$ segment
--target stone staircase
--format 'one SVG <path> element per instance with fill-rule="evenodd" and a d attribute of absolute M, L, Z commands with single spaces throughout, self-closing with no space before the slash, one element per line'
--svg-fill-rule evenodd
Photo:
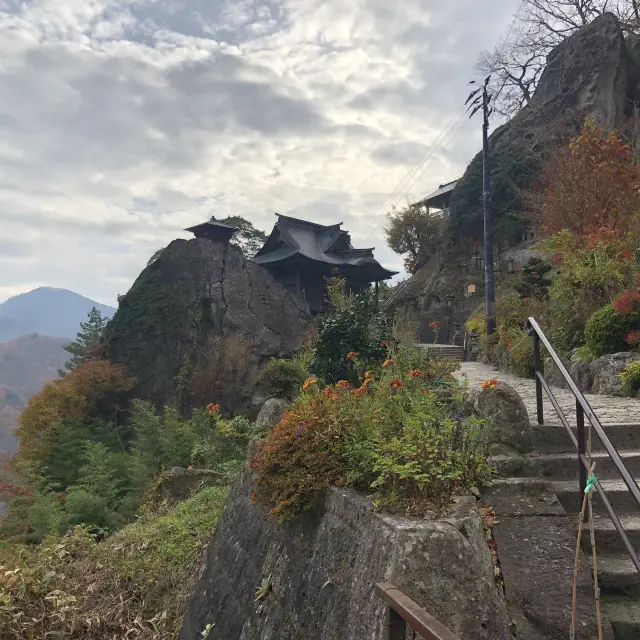
<path fill-rule="evenodd" d="M 438 358 L 455 359 L 453 360 L 464 361 L 464 346 L 441 344 L 427 344 L 423 343 L 417 345 L 422 351 L 428 353 L 431 357 Z"/>
<path fill-rule="evenodd" d="M 640 576 L 633 565 L 598 496 L 594 493 L 593 502 L 598 569 L 603 611 L 611 623 L 616 640 L 640 640 Z M 551 482 L 557 496 L 575 528 L 581 503 L 577 478 L 578 472 L 576 451 L 564 427 L 560 425 L 534 425 L 535 447 L 533 453 L 522 456 L 509 455 L 497 456 L 492 460 L 502 478 L 496 482 L 515 485 L 535 479 Z M 640 552 L 640 515 L 637 505 L 628 491 L 598 439 L 593 435 L 593 458 L 596 462 L 596 473 L 634 548 Z M 640 424 L 609 424 L 604 427 L 610 439 L 619 452 L 629 470 L 636 478 L 640 477 Z M 591 559 L 591 548 L 587 529 L 582 538 L 582 545 L 586 558 Z"/>

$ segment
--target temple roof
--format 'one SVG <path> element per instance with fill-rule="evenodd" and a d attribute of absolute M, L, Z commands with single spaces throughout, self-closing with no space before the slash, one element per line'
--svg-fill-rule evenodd
<path fill-rule="evenodd" d="M 203 223 L 190 227 L 184 230 L 192 233 L 197 237 L 204 237 L 216 240 L 227 241 L 231 238 L 237 229 L 234 227 L 217 221 L 212 217 L 211 219 Z"/>
<path fill-rule="evenodd" d="M 439 185 L 438 189 L 426 197 L 418 203 L 427 206 L 439 209 L 444 208 L 457 184 L 459 179 L 447 183 Z"/>
<path fill-rule="evenodd" d="M 332 266 L 354 267 L 372 277 L 371 281 L 388 279 L 397 273 L 384 269 L 373 256 L 373 248 L 356 249 L 352 246 L 350 235 L 340 228 L 342 223 L 327 226 L 278 214 L 278 220 L 266 243 L 254 258 L 255 262 L 265 266 L 286 261 L 299 256 Z"/>

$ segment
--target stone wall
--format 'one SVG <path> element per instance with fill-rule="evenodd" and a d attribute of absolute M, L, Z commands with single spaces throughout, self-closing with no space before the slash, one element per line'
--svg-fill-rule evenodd
<path fill-rule="evenodd" d="M 327 491 L 315 508 L 293 523 L 278 528 L 266 520 L 261 509 L 250 502 L 250 478 L 246 474 L 237 481 L 206 554 L 199 579 L 187 608 L 179 640 L 200 640 L 205 625 L 214 623 L 209 640 L 380 640 L 384 638 L 384 607 L 374 592 L 374 583 L 389 580 L 464 640 L 508 640 L 509 628 L 505 605 L 495 585 L 494 568 L 485 537 L 484 528 L 473 499 L 461 499 L 452 515 L 439 521 L 418 521 L 376 514 L 367 498 L 353 492 L 334 488 Z M 264 599 L 257 599 L 256 591 L 261 584 L 267 587 Z"/>

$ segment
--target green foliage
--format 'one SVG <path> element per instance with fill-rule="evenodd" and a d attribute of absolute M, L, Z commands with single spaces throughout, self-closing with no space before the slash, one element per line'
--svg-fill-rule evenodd
<path fill-rule="evenodd" d="M 131 423 L 136 434 L 135 452 L 144 462 L 145 467 L 154 473 L 163 468 L 178 467 L 187 467 L 195 464 L 202 468 L 218 469 L 222 465 L 225 469 L 236 466 L 244 453 L 249 436 L 250 426 L 245 419 L 240 417 L 227 421 L 220 418 L 217 409 L 211 411 L 211 416 L 205 409 L 195 410 L 190 420 L 183 419 L 174 408 L 166 407 L 162 415 L 157 415 L 151 404 L 137 399 L 133 404 Z"/>
<path fill-rule="evenodd" d="M 58 371 L 61 376 L 65 375 L 65 372 L 75 369 L 83 363 L 91 356 L 91 352 L 95 350 L 99 345 L 103 334 L 104 329 L 108 322 L 108 319 L 104 319 L 97 308 L 93 307 L 89 313 L 87 322 L 81 323 L 81 330 L 78 332 L 76 340 L 64 346 L 64 350 L 71 354 L 71 359 L 64 366 L 64 370 Z"/>
<path fill-rule="evenodd" d="M 545 300 L 548 296 L 548 289 L 552 281 L 544 276 L 551 270 L 551 265 L 538 258 L 533 258 L 524 266 L 514 287 L 522 298 L 530 298 L 535 297 Z"/>
<path fill-rule="evenodd" d="M 426 212 L 422 206 L 417 204 L 413 204 L 401 210 L 393 209 L 392 213 L 387 215 L 387 225 L 384 230 L 387 243 L 394 252 L 405 256 L 404 264 L 406 270 L 410 273 L 414 273 L 424 265 L 440 246 L 442 236 L 445 226 L 445 218 Z"/>
<path fill-rule="evenodd" d="M 64 516 L 65 530 L 76 525 L 84 525 L 106 529 L 113 529 L 113 513 L 109 508 L 105 498 L 80 487 L 74 487 L 67 492 L 65 500 Z"/>
<path fill-rule="evenodd" d="M 517 375 L 524 378 L 535 378 L 535 367 L 532 338 L 526 332 L 522 331 L 512 339 L 512 345 L 509 351 L 509 365 L 512 371 Z"/>
<path fill-rule="evenodd" d="M 632 397 L 637 397 L 640 390 L 640 361 L 636 361 L 628 364 L 619 375 L 619 377 L 622 383 L 622 392 L 625 396 Z"/>
<path fill-rule="evenodd" d="M 252 223 L 240 216 L 229 216 L 219 221 L 219 222 L 236 228 L 237 230 L 233 237 L 231 244 L 238 247 L 242 251 L 246 258 L 252 258 L 262 247 L 268 238 L 267 234 L 260 230 L 255 228 Z"/>
<path fill-rule="evenodd" d="M 282 398 L 292 399 L 300 389 L 302 384 L 309 375 L 300 361 L 301 360 L 295 359 L 274 358 L 269 360 L 259 375 L 256 381 L 257 386 L 267 395 Z"/>
<path fill-rule="evenodd" d="M 18 640 L 51 637 L 90 639 L 135 637 L 141 640 L 169 640 L 177 637 L 188 595 L 197 576 L 197 563 L 221 513 L 227 494 L 227 489 L 214 487 L 203 490 L 177 507 L 145 511 L 138 520 L 99 544 L 83 529 L 75 529 L 63 538 L 52 537 L 36 548 L 10 546 L 0 553 L 0 636 Z M 42 512 L 50 513 L 51 507 L 43 507 Z"/>
<path fill-rule="evenodd" d="M 28 482 L 32 496 L 27 500 L 21 495 L 8 498 L 9 514 L 0 532 L 10 538 L 39 543 L 48 535 L 69 530 L 72 526 L 81 525 L 114 531 L 133 519 L 156 474 L 167 468 L 193 466 L 214 469 L 224 475 L 236 472 L 244 459 L 247 445 L 253 434 L 253 425 L 244 417 L 222 420 L 217 407 L 195 410 L 190 419 L 182 418 L 174 407 L 167 407 L 159 416 L 150 403 L 135 400 L 128 427 L 133 432 L 133 441 L 124 449 L 119 440 L 110 436 L 109 428 L 100 422 L 86 422 L 79 418 L 67 418 L 56 425 L 58 435 L 44 460 L 32 462 L 30 466 L 22 465 L 21 474 Z"/>
<path fill-rule="evenodd" d="M 332 484 L 352 486 L 365 491 L 373 491 L 376 503 L 388 509 L 420 516 L 431 510 L 439 511 L 447 507 L 454 493 L 467 490 L 488 478 L 489 470 L 487 463 L 488 440 L 483 423 L 470 416 L 466 410 L 464 393 L 450 376 L 457 363 L 424 359 L 417 350 L 399 349 L 375 375 L 373 371 L 366 372 L 358 387 L 353 389 L 345 380 L 321 390 L 314 378 L 305 383 L 305 393 L 299 397 L 280 423 L 270 432 L 250 466 L 255 471 L 254 499 L 271 509 L 270 516 L 278 521 L 287 520 L 312 504 L 318 491 Z"/>
<path fill-rule="evenodd" d="M 630 350 L 630 346 L 626 341 L 627 335 L 632 331 L 640 328 L 640 314 L 632 313 L 626 316 L 620 316 L 612 305 L 607 305 L 592 314 L 586 324 L 585 331 L 586 347 L 597 357 L 608 354 L 626 351 Z"/>
<path fill-rule="evenodd" d="M 357 381 L 358 372 L 353 360 L 346 357 L 351 353 L 355 353 L 362 366 L 367 367 L 384 359 L 391 332 L 391 321 L 387 314 L 376 311 L 374 297 L 370 290 L 347 298 L 344 310 L 333 310 L 319 319 L 317 340 L 310 368 L 311 373 L 331 383 L 341 379 Z"/>
<path fill-rule="evenodd" d="M 494 218 L 494 243 L 499 244 L 505 243 L 514 244 L 521 240 L 524 227 L 526 205 L 523 199 L 523 194 L 537 176 L 540 168 L 540 159 L 531 153 L 527 141 L 515 139 L 501 145 L 499 153 L 490 152 L 491 161 L 492 203 Z M 482 161 L 482 157 L 479 153 L 472 161 L 452 194 L 450 209 L 450 218 L 453 232 L 458 239 L 466 238 L 479 239 L 483 238 Z"/>

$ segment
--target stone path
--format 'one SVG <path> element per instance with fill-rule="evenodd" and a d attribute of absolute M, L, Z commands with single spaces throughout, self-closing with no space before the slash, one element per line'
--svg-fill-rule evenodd
<path fill-rule="evenodd" d="M 522 379 L 479 362 L 463 362 L 461 366 L 461 370 L 455 375 L 459 378 L 466 378 L 472 387 L 478 385 L 483 381 L 492 378 L 496 378 L 514 388 L 521 396 L 527 408 L 531 422 L 536 421 L 536 405 L 535 384 L 534 380 Z M 602 395 L 584 394 L 602 424 L 640 424 L 640 399 L 635 399 Z M 552 387 L 553 393 L 568 419 L 570 424 L 575 424 L 575 400 L 573 394 L 569 391 Z M 551 424 L 559 424 L 560 422 L 551 404 L 543 391 L 544 401 L 545 421 Z"/>

